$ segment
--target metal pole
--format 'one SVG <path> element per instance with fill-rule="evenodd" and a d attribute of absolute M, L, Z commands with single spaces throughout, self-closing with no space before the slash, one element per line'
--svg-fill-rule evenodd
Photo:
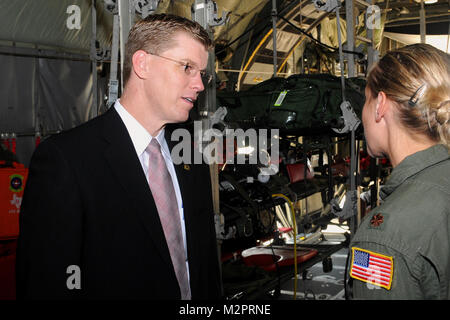
<path fill-rule="evenodd" d="M 368 40 L 369 38 L 371 42 L 367 44 L 367 58 L 368 62 L 367 66 L 367 70 L 370 70 L 370 68 L 378 59 L 378 51 L 374 48 L 375 42 L 375 33 L 374 28 L 366 28 Z M 373 5 L 375 1 L 376 0 L 372 0 L 369 2 Z"/>
<path fill-rule="evenodd" d="M 215 54 L 213 48 L 208 54 L 207 72 L 213 75 L 213 81 L 205 87 L 204 93 L 199 96 L 198 107 L 200 113 L 202 125 L 199 130 L 194 127 L 194 138 L 197 143 L 199 149 L 195 151 L 200 153 L 203 149 L 203 143 L 207 143 L 207 141 L 203 141 L 202 134 L 211 127 L 210 117 L 216 110 L 216 91 L 215 82 L 216 78 L 215 73 Z M 213 33 L 210 25 L 208 21 L 213 21 L 213 17 L 207 15 L 211 15 L 214 13 L 209 9 L 212 9 L 214 5 L 212 1 L 206 0 L 195 0 L 193 7 L 193 14 L 192 19 L 200 24 L 208 33 L 211 39 L 213 39 Z M 222 219 L 220 212 L 219 185 L 219 180 L 218 165 L 215 163 L 210 164 L 210 174 L 213 202 L 213 212 L 217 231 L 217 226 Z M 216 235 L 218 258 L 217 256 L 220 270 L 221 284 L 221 291 L 223 296 L 222 264 L 220 258 L 221 256 L 221 249 L 222 241 L 219 236 L 219 234 Z"/>
<path fill-rule="evenodd" d="M 342 97 L 343 101 L 346 101 L 345 94 L 345 79 L 344 77 L 345 71 L 342 47 L 341 31 L 340 24 L 339 7 L 338 7 L 334 10 L 336 10 L 337 25 L 339 49 L 339 60 L 341 72 L 341 77 Z M 352 54 L 348 56 L 352 56 L 352 59 L 348 59 L 350 60 L 354 59 L 353 58 Z"/>
<path fill-rule="evenodd" d="M 450 22 L 448 26 L 449 27 L 448 29 L 447 44 L 446 49 L 446 53 L 450 53 L 449 49 L 450 39 Z M 450 6 L 450 0 L 448 2 L 449 8 Z"/>
<path fill-rule="evenodd" d="M 123 92 L 123 68 L 125 53 L 125 43 L 127 42 L 128 34 L 134 21 L 134 6 L 129 2 L 133 0 L 118 0 L 118 8 L 120 28 L 120 58 L 121 62 L 120 66 L 121 86 L 121 92 Z M 133 11 L 130 9 L 133 8 Z"/>
<path fill-rule="evenodd" d="M 355 42 L 354 37 L 354 27 L 355 23 L 354 16 L 354 4 L 353 0 L 345 0 L 346 16 L 347 25 L 346 23 L 347 36 L 347 50 L 354 51 Z M 356 77 L 355 63 L 355 59 L 353 54 L 347 54 L 348 58 L 347 60 L 348 68 L 348 77 Z M 338 29 L 338 34 L 340 37 L 340 29 Z M 338 20 L 338 28 L 340 28 Z"/>
<path fill-rule="evenodd" d="M 93 107 L 97 115 L 99 114 L 98 101 L 98 96 L 97 98 L 98 93 L 97 82 L 97 70 L 96 47 L 96 0 L 92 0 L 92 6 L 91 10 L 92 18 L 92 25 L 91 46 L 91 50 L 92 72 L 92 83 L 93 103 Z"/>
<path fill-rule="evenodd" d="M 304 50 L 302 50 L 302 53 L 300 58 L 301 62 L 301 71 L 299 73 L 303 74 L 304 72 Z M 301 6 L 299 8 L 299 21 L 300 27 L 303 31 L 303 21 L 302 17 Z"/>
<path fill-rule="evenodd" d="M 107 107 L 111 107 L 118 98 L 118 79 L 117 75 L 118 67 L 119 40 L 119 15 L 114 13 L 113 20 L 113 34 L 111 50 L 110 78 L 108 86 L 109 87 Z"/>
<path fill-rule="evenodd" d="M 421 0 L 420 17 L 420 39 L 421 43 L 425 43 L 426 41 L 426 28 L 425 13 L 424 4 L 424 0 Z"/>
<path fill-rule="evenodd" d="M 277 29 L 276 25 L 277 21 L 277 15 L 276 0 L 272 0 L 272 12 L 273 32 L 273 77 L 276 77 L 277 73 L 277 50 L 276 46 L 277 40 Z"/>
<path fill-rule="evenodd" d="M 356 191 L 356 175 L 355 177 L 356 171 L 356 161 L 355 142 L 356 144 L 355 131 L 357 129 L 352 129 L 351 132 L 351 139 L 350 143 L 351 143 L 350 167 L 350 194 L 354 194 Z M 357 210 L 356 211 L 351 217 L 349 226 L 352 236 L 356 230 L 356 221 L 358 218 L 357 216 L 358 210 L 356 205 L 356 208 L 352 208 Z"/>
<path fill-rule="evenodd" d="M 117 14 L 113 16 L 113 31 L 111 57 L 110 78 L 111 79 L 117 79 L 117 69 L 119 42 L 119 17 Z"/>

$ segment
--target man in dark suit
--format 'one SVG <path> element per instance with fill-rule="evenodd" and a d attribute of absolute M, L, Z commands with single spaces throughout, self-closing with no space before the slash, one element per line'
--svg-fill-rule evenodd
<path fill-rule="evenodd" d="M 28 299 L 216 299 L 220 299 L 220 277 L 215 236 L 209 168 L 205 165 L 185 164 L 175 165 L 170 158 L 170 124 L 185 122 L 199 92 L 204 90 L 204 82 L 211 79 L 204 71 L 212 43 L 204 29 L 195 22 L 173 15 L 152 15 L 137 23 L 131 30 L 127 44 L 124 68 L 124 91 L 122 97 L 104 114 L 76 128 L 52 137 L 41 143 L 33 155 L 21 210 L 17 262 L 17 297 Z M 166 228 L 171 228 L 176 222 L 180 228 L 180 245 L 175 248 Z M 162 171 L 166 172 L 170 190 L 151 184 Z M 157 140 L 161 167 L 155 169 L 152 158 L 154 151 L 148 147 Z M 171 217 L 168 226 L 163 221 L 167 206 L 174 208 L 175 218 Z M 161 207 L 159 200 L 167 196 L 166 206 Z M 178 251 L 177 258 L 173 251 Z"/>

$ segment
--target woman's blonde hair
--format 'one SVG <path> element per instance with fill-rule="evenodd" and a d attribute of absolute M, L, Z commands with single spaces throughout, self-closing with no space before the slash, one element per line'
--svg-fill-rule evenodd
<path fill-rule="evenodd" d="M 384 92 L 389 99 L 395 102 L 399 112 L 399 119 L 404 127 L 416 133 L 428 136 L 432 140 L 444 144 L 450 149 L 450 56 L 430 45 L 424 44 L 413 44 L 386 53 L 372 68 L 367 78 L 367 84 L 374 99 L 380 91 Z"/>

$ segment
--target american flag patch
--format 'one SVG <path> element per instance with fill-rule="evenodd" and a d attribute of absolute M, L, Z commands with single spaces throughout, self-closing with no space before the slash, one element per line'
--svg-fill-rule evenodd
<path fill-rule="evenodd" d="M 373 252 L 363 249 L 352 247 L 352 260 L 350 272 L 351 277 L 371 284 L 385 288 L 390 291 L 392 281 L 393 269 L 393 259 L 392 257 Z"/>

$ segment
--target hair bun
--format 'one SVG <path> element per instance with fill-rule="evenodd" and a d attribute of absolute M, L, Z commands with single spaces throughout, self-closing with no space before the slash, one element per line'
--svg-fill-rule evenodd
<path fill-rule="evenodd" d="M 450 115 L 450 100 L 446 100 L 446 101 L 440 103 L 437 108 L 436 113 L 436 120 L 440 125 L 444 125 L 445 124 L 449 121 Z"/>

